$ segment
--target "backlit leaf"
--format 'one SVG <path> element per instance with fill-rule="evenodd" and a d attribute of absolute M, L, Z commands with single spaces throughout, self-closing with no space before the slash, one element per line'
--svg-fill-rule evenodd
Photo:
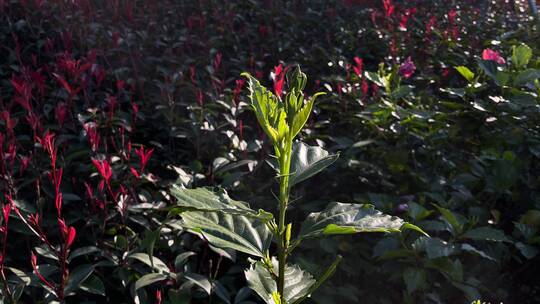
<path fill-rule="evenodd" d="M 458 66 L 454 68 L 469 82 L 472 82 L 474 79 L 475 75 L 471 70 L 464 66 Z"/>

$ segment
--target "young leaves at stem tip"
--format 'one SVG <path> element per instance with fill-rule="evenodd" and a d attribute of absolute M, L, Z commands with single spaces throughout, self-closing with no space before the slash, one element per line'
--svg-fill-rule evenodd
<path fill-rule="evenodd" d="M 258 121 L 262 128 L 271 139 L 273 144 L 283 148 L 287 142 L 292 142 L 306 123 L 312 111 L 314 103 L 317 97 L 326 93 L 321 92 L 314 94 L 305 104 L 303 91 L 307 81 L 306 75 L 301 71 L 299 67 L 289 70 L 287 75 L 288 85 L 288 91 L 283 100 L 261 85 L 259 81 L 248 73 L 244 71 L 241 75 L 247 78 L 249 83 L 250 99 Z"/>

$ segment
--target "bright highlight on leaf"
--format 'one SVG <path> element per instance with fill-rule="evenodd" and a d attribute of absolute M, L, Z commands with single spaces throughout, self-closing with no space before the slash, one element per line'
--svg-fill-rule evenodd
<path fill-rule="evenodd" d="M 249 269 L 245 271 L 246 279 L 250 288 L 254 290 L 267 304 L 277 304 L 272 295 L 277 292 L 277 285 L 274 279 L 274 275 L 270 271 L 261 261 L 253 263 Z M 285 270 L 286 280 L 285 278 L 284 297 L 285 303 L 292 303 L 306 296 L 316 281 L 311 274 L 302 270 L 299 266 L 293 265 L 286 265 Z M 276 270 L 279 267 L 277 259 L 272 259 L 272 269 Z"/>
<path fill-rule="evenodd" d="M 323 212 L 311 213 L 303 223 L 299 238 L 302 239 L 331 235 L 346 234 L 351 234 L 363 232 L 399 232 L 403 229 L 413 229 L 423 232 L 417 227 L 408 223 L 397 217 L 384 214 L 373 207 L 375 206 L 364 204 L 347 204 L 335 202 L 329 205 Z"/>

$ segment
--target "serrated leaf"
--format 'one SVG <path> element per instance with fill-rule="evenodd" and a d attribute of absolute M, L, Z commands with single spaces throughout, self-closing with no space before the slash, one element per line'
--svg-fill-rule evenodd
<path fill-rule="evenodd" d="M 471 82 L 474 80 L 475 74 L 468 68 L 464 66 L 458 66 L 454 68 L 469 82 Z"/>
<path fill-rule="evenodd" d="M 511 240 L 506 236 L 502 230 L 495 229 L 490 227 L 481 227 L 469 230 L 462 237 L 477 240 L 483 240 L 501 242 L 510 242 Z"/>
<path fill-rule="evenodd" d="M 335 202 L 328 205 L 324 211 L 309 214 L 306 220 L 302 225 L 299 239 L 318 237 L 327 235 L 344 234 L 348 234 L 364 232 L 399 232 L 403 229 L 414 229 L 423 232 L 421 229 L 411 224 L 405 225 L 406 223 L 398 217 L 387 215 L 375 209 L 373 205 L 365 204 L 348 204 Z"/>
<path fill-rule="evenodd" d="M 289 188 L 296 184 L 307 179 L 312 176 L 318 173 L 336 161 L 340 154 L 329 154 L 329 152 L 317 146 L 309 146 L 301 142 L 299 142 L 294 145 L 291 157 L 291 166 L 290 170 L 291 174 L 289 178 Z"/>
<path fill-rule="evenodd" d="M 156 282 L 162 281 L 169 278 L 168 277 L 168 276 L 158 273 L 151 273 L 144 275 L 135 282 L 135 291 L 143 287 L 147 286 Z"/>
<path fill-rule="evenodd" d="M 306 123 L 312 111 L 313 106 L 315 101 L 318 96 L 325 95 L 325 93 L 321 92 L 314 95 L 313 95 L 306 105 L 303 106 L 294 117 L 293 124 L 292 123 L 291 137 L 294 138 L 299 133 Z"/>
<path fill-rule="evenodd" d="M 183 212 L 182 217 L 184 226 L 196 233 L 201 233 L 213 246 L 232 249 L 252 255 L 260 257 L 264 257 L 270 245 L 272 238 L 272 234 L 264 222 L 255 219 L 240 215 L 233 215 L 220 212 Z"/>
<path fill-rule="evenodd" d="M 528 46 L 524 44 L 522 44 L 518 46 L 513 46 L 512 51 L 513 51 L 512 56 L 512 62 L 515 66 L 519 67 L 526 66 L 529 62 L 532 56 L 532 49 Z"/>
<path fill-rule="evenodd" d="M 263 210 L 255 211 L 250 208 L 248 203 L 231 199 L 223 188 L 216 188 L 212 190 L 209 188 L 203 188 L 187 189 L 176 186 L 171 187 L 171 193 L 177 200 L 177 205 L 187 209 L 183 210 L 193 211 L 193 210 L 210 212 L 221 211 L 226 213 L 242 215 L 244 216 L 258 218 L 262 220 L 271 220 L 273 215 Z"/>
<path fill-rule="evenodd" d="M 258 121 L 261 126 L 274 143 L 278 142 L 279 135 L 276 129 L 277 123 L 280 116 L 284 111 L 277 97 L 272 92 L 267 90 L 264 86 L 261 85 L 259 81 L 248 73 L 244 73 L 240 74 L 248 79 L 249 89 L 250 93 L 249 97 L 251 101 L 252 108 L 254 109 Z"/>
<path fill-rule="evenodd" d="M 316 282 L 312 275 L 302 270 L 299 266 L 293 265 L 286 265 L 285 270 L 285 282 L 283 295 L 287 303 L 293 303 L 297 300 L 302 298 L 307 295 L 311 288 Z M 253 263 L 249 269 L 245 271 L 245 275 L 249 287 L 257 293 L 266 303 L 275 304 L 272 294 L 277 292 L 277 285 L 273 277 L 273 276 L 263 264 L 263 263 L 260 261 Z M 273 262 L 274 269 L 278 269 L 278 262 L 274 257 Z"/>

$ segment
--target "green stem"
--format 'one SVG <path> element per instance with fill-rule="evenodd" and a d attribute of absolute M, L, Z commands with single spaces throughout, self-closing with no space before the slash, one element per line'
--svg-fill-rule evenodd
<path fill-rule="evenodd" d="M 285 226 L 286 212 L 289 196 L 289 179 L 291 159 L 292 149 L 292 139 L 288 139 L 283 150 L 280 151 L 279 163 L 280 167 L 280 181 L 279 204 L 279 217 L 277 238 L 278 248 L 278 259 L 279 263 L 277 287 L 283 304 L 285 303 L 284 294 L 285 272 L 285 268 L 287 256 L 288 245 L 285 239 Z"/>

